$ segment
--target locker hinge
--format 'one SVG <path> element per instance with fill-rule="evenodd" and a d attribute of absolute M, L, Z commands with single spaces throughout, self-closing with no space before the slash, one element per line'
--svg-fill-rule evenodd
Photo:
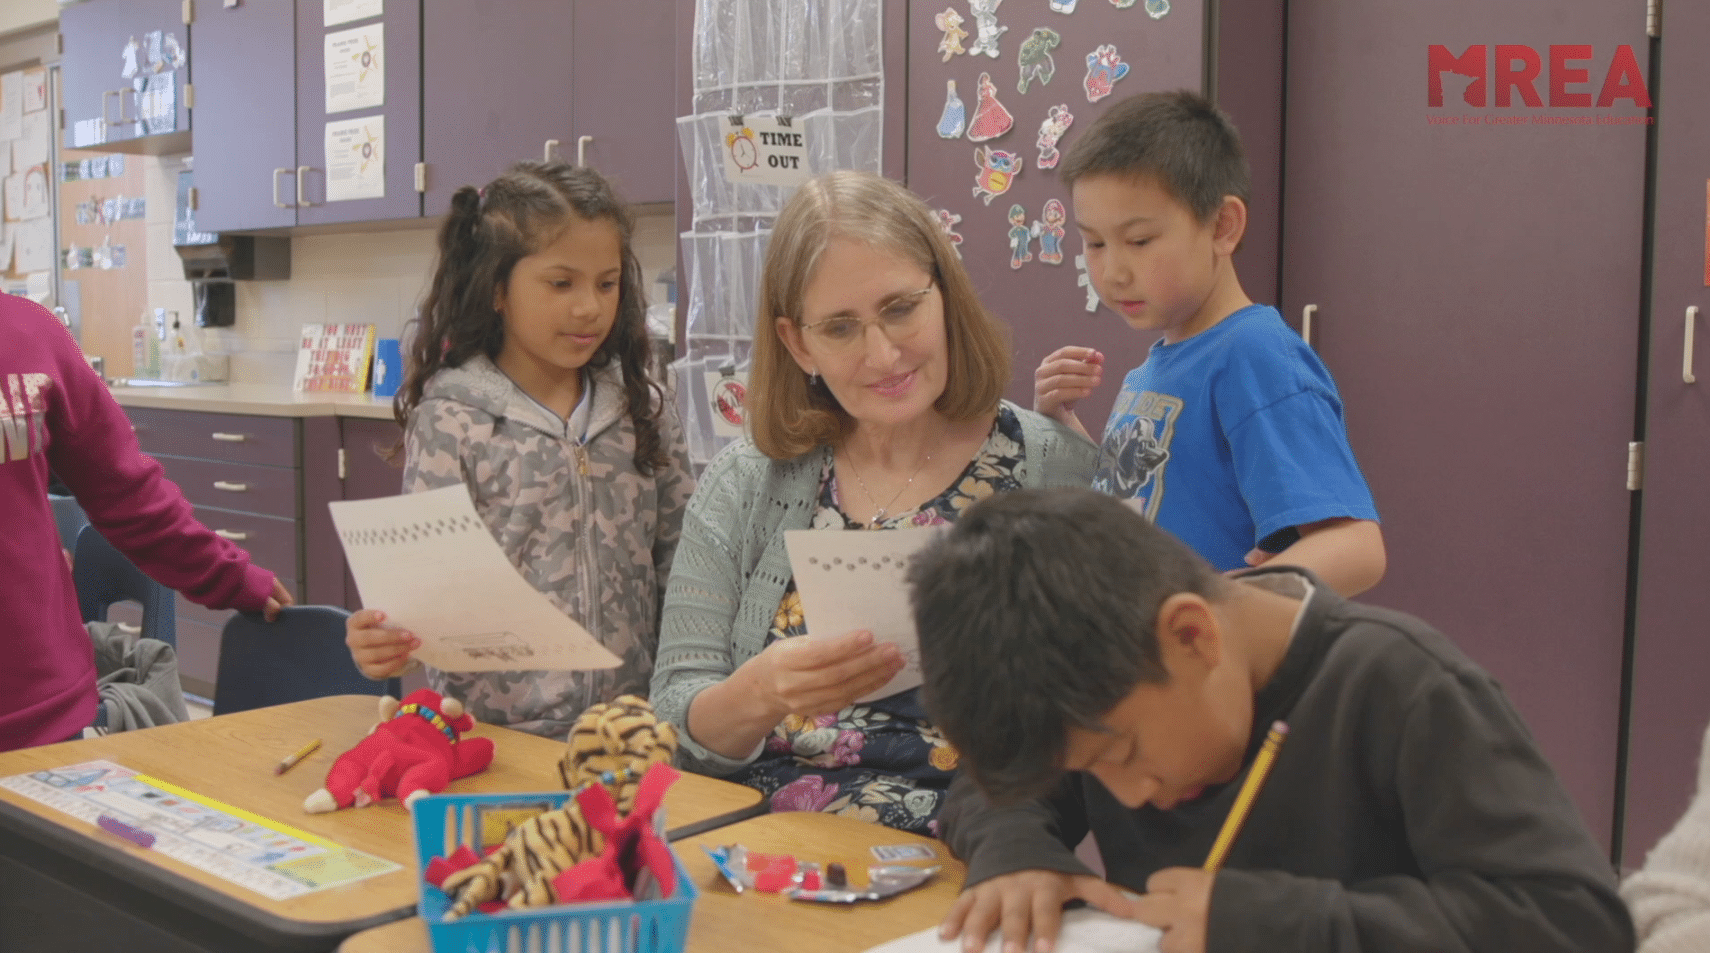
<path fill-rule="evenodd" d="M 1660 36 L 1660 22 L 1662 6 L 1662 0 L 1647 0 L 1646 7 L 1646 17 L 1647 23 L 1646 30 L 1648 37 L 1655 38 Z"/>
<path fill-rule="evenodd" d="M 199 193 L 197 188 L 193 186 L 189 188 L 187 197 L 189 210 L 194 211 L 199 210 Z"/>
<path fill-rule="evenodd" d="M 1630 491 L 1642 490 L 1644 461 L 1644 442 L 1629 442 L 1628 455 L 1626 488 Z"/>
<path fill-rule="evenodd" d="M 55 36 L 56 54 L 64 55 L 64 42 L 62 33 L 56 33 Z"/>
<path fill-rule="evenodd" d="M 184 87 L 184 93 L 185 107 L 188 109 L 195 109 L 195 95 L 193 83 L 186 83 Z"/>
<path fill-rule="evenodd" d="M 62 133 L 65 128 L 65 118 L 66 112 L 64 108 L 60 108 L 58 112 L 58 128 Z"/>
<path fill-rule="evenodd" d="M 346 456 L 345 449 L 341 447 L 337 452 L 338 478 L 342 481 L 346 479 L 347 472 L 346 467 Z"/>
<path fill-rule="evenodd" d="M 183 0 L 182 5 L 182 22 L 186 25 L 191 25 L 194 21 L 194 0 Z"/>
<path fill-rule="evenodd" d="M 427 164 L 423 162 L 419 162 L 414 165 L 414 188 L 419 193 L 425 193 L 427 189 Z"/>

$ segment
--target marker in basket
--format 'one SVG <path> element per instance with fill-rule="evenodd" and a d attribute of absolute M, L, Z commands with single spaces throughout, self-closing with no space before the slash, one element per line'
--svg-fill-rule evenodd
<path fill-rule="evenodd" d="M 1235 838 L 1238 834 L 1255 799 L 1274 763 L 1281 745 L 1287 736 L 1288 726 L 1279 719 L 1272 725 L 1257 757 L 1245 780 L 1204 864 L 1204 871 L 1215 873 L 1220 869 Z"/>
<path fill-rule="evenodd" d="M 322 743 L 321 739 L 315 739 L 293 754 L 282 760 L 274 769 L 275 776 L 282 775 L 319 748 Z"/>

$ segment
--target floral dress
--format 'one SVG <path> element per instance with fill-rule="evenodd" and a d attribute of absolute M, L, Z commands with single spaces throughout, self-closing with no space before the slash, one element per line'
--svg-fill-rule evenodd
<path fill-rule="evenodd" d="M 928 836 L 938 835 L 937 815 L 958 763 L 958 753 L 927 719 L 915 689 L 813 718 L 789 716 L 771 733 L 758 760 L 730 779 L 764 791 L 774 811 L 814 810 L 847 815 Z M 879 529 L 933 525 L 954 521 L 961 512 L 982 498 L 1021 487 L 1015 472 L 1025 458 L 1020 420 L 1007 407 L 1001 408 L 991 433 L 965 471 L 946 491 L 913 511 L 885 519 Z M 865 525 L 852 521 L 841 511 L 838 482 L 829 460 L 821 476 L 817 509 L 811 524 L 814 529 L 863 530 Z M 766 642 L 803 635 L 808 629 L 793 579 L 786 587 Z"/>

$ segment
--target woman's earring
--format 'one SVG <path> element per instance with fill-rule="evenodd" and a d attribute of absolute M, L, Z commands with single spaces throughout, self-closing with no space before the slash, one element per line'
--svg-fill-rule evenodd
<path fill-rule="evenodd" d="M 807 380 L 810 387 L 817 385 L 819 381 L 819 376 L 816 371 L 809 371 L 807 375 Z"/>

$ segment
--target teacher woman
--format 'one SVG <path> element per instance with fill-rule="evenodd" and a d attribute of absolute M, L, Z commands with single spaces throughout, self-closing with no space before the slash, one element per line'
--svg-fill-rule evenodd
<path fill-rule="evenodd" d="M 977 499 L 1018 488 L 1089 484 L 1097 447 L 1057 423 L 1000 399 L 1011 369 L 1006 333 L 978 301 L 956 254 L 928 207 L 903 187 L 872 174 L 836 171 L 800 186 L 776 222 L 767 252 L 750 380 L 750 434 L 712 460 L 689 504 L 665 599 L 652 693 L 653 705 L 681 731 L 680 765 L 756 787 L 768 796 L 773 810 L 817 810 L 846 814 L 931 836 L 958 755 L 926 719 L 915 690 L 860 705 L 854 700 L 881 687 L 903 666 L 898 651 L 864 631 L 819 633 L 803 615 L 784 542 L 788 530 L 867 531 L 950 522 Z"/>

